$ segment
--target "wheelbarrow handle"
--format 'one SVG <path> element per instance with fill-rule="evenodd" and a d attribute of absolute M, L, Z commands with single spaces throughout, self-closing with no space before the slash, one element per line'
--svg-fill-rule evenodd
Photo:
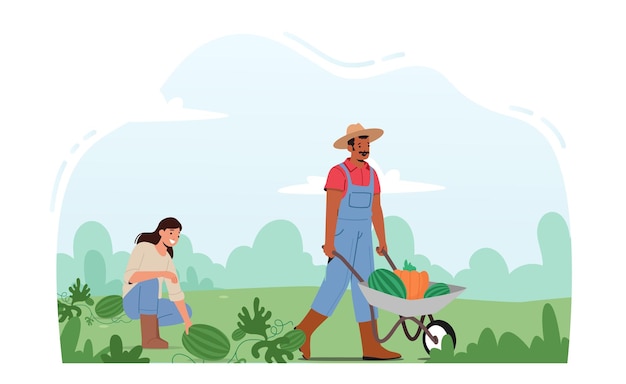
<path fill-rule="evenodd" d="M 333 252 L 334 257 L 336 257 L 340 259 L 353 274 L 358 280 L 359 282 L 363 282 L 364 280 L 360 275 L 340 253 L 335 250 Z M 389 256 L 386 251 L 386 249 L 383 249 L 383 254 L 389 263 L 391 267 L 392 267 L 394 271 L 396 268 L 393 262 Z M 324 248 L 324 245 L 322 245 L 322 248 Z M 379 249 L 377 246 L 377 250 Z"/>
<path fill-rule="evenodd" d="M 384 257 L 385 257 L 387 261 L 390 265 L 393 271 L 397 269 L 395 265 L 389 256 L 386 249 L 384 247 L 382 251 Z M 381 249 L 378 247 L 375 249 L 378 251 Z"/>
<path fill-rule="evenodd" d="M 335 257 L 339 258 L 354 275 L 358 280 L 359 282 L 363 282 L 364 280 L 345 258 L 335 250 L 333 253 L 334 257 Z"/>

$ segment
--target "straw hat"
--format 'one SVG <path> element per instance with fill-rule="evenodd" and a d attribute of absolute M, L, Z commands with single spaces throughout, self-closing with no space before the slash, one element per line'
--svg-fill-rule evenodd
<path fill-rule="evenodd" d="M 384 132 L 381 128 L 365 128 L 359 123 L 355 123 L 357 124 L 352 124 L 347 127 L 346 134 L 334 142 L 333 146 L 338 149 L 347 149 L 348 141 L 353 138 L 361 136 L 368 136 L 371 143 L 382 136 Z"/>

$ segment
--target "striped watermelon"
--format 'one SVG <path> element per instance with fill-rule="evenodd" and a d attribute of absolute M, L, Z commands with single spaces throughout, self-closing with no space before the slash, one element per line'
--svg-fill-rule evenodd
<path fill-rule="evenodd" d="M 226 335 L 218 329 L 212 326 L 205 324 L 193 324 L 189 329 L 189 334 L 183 332 L 182 339 L 182 343 L 185 349 L 194 356 L 204 360 L 211 360 L 213 361 L 222 359 L 227 355 L 230 350 L 230 342 Z"/>
<path fill-rule="evenodd" d="M 381 268 L 373 271 L 368 278 L 368 286 L 373 289 L 387 294 L 405 299 L 407 294 L 406 287 L 400 277 L 388 269 Z"/>
<path fill-rule="evenodd" d="M 303 330 L 298 329 L 294 329 L 287 332 L 284 336 L 288 341 L 280 343 L 280 348 L 287 351 L 294 352 L 303 345 L 306 340 L 306 335 Z"/>
<path fill-rule="evenodd" d="M 444 295 L 450 293 L 450 289 L 448 285 L 444 283 L 435 283 L 428 288 L 424 294 L 424 298 L 425 298 Z"/>
<path fill-rule="evenodd" d="M 118 295 L 110 295 L 103 298 L 96 304 L 95 309 L 96 315 L 101 318 L 112 318 L 119 315 L 124 311 L 123 306 L 123 300 L 122 296 Z"/>
<path fill-rule="evenodd" d="M 240 328 L 236 328 L 233 332 L 231 336 L 234 341 L 236 341 L 240 340 L 244 338 L 246 334 L 247 333 Z"/>

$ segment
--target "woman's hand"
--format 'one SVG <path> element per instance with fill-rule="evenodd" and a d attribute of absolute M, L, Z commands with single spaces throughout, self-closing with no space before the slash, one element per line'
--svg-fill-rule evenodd
<path fill-rule="evenodd" d="M 172 272 L 168 271 L 166 271 L 163 275 L 163 277 L 168 279 L 172 281 L 171 282 L 175 284 L 176 283 L 178 282 L 178 279 L 176 274 Z"/>
<path fill-rule="evenodd" d="M 187 334 L 189 333 L 189 329 L 192 325 L 187 307 L 187 306 L 184 300 L 180 300 L 174 302 L 183 320 L 183 322 L 185 326 L 185 333 Z"/>

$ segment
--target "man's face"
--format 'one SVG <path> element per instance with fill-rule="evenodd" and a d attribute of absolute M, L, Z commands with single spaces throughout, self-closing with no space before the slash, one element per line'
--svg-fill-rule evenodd
<path fill-rule="evenodd" d="M 348 147 L 352 155 L 352 158 L 358 161 L 362 161 L 366 160 L 369 156 L 369 138 L 362 138 L 356 137 L 354 140 L 354 145 Z"/>

